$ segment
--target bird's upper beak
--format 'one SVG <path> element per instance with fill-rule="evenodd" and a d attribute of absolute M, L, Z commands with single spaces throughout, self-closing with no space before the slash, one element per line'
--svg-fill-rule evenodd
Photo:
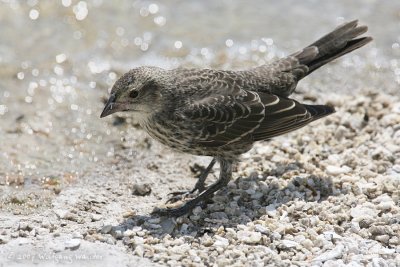
<path fill-rule="evenodd" d="M 118 108 L 118 104 L 116 103 L 115 102 L 115 98 L 116 98 L 114 94 L 111 94 L 108 101 L 107 102 L 100 116 L 100 118 L 102 118 L 112 114 L 121 110 L 122 109 Z"/>

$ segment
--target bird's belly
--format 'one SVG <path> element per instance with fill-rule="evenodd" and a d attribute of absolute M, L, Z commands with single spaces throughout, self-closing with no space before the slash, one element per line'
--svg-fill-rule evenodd
<path fill-rule="evenodd" d="M 164 122 L 166 121 L 160 122 L 153 121 L 151 122 L 147 122 L 141 125 L 148 133 L 151 137 L 155 139 L 161 143 L 173 149 L 181 152 L 195 154 L 199 154 L 195 147 L 193 146 L 188 138 L 191 134 L 183 129 L 172 123 Z"/>
<path fill-rule="evenodd" d="M 251 149 L 252 145 L 251 143 L 232 143 L 225 146 L 211 147 L 207 146 L 200 142 L 197 142 L 196 137 L 196 133 L 194 133 L 192 129 L 179 125 L 176 123 L 169 123 L 165 121 L 161 122 L 153 122 L 149 123 L 144 123 L 142 126 L 149 134 L 152 138 L 169 147 L 180 152 L 198 155 L 231 158 L 235 158 L 241 154 L 246 152 Z"/>

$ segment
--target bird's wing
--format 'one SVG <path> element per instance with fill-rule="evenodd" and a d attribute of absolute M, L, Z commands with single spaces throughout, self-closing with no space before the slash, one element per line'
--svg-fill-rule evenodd
<path fill-rule="evenodd" d="M 259 93 L 261 99 L 264 104 L 265 110 L 265 118 L 260 125 L 252 134 L 252 140 L 257 141 L 270 139 L 273 137 L 293 131 L 302 127 L 314 120 L 321 117 L 325 114 L 328 115 L 323 108 L 319 109 L 312 109 L 313 106 L 304 105 L 292 99 L 290 99 L 271 94 Z M 315 106 L 319 108 L 323 106 Z"/>
<path fill-rule="evenodd" d="M 234 95 L 212 95 L 193 102 L 179 111 L 179 115 L 190 121 L 190 123 L 193 127 L 194 135 L 193 141 L 203 146 L 210 147 L 220 147 L 243 139 L 258 128 L 264 119 L 264 105 L 257 93 L 248 91 L 241 90 L 240 92 Z"/>
<path fill-rule="evenodd" d="M 219 147 L 241 141 L 246 142 L 251 142 L 261 140 L 266 140 L 271 138 L 297 129 L 320 117 L 320 110 L 314 111 L 309 108 L 314 106 L 303 105 L 294 100 L 289 99 L 275 95 L 242 90 L 235 95 L 214 95 L 195 101 L 183 108 L 178 112 L 182 119 L 189 120 L 193 127 L 194 133 L 193 141 L 201 145 L 209 147 Z"/>

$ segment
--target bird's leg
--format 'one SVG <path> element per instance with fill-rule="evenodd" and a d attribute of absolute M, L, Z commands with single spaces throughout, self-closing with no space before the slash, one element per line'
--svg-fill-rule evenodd
<path fill-rule="evenodd" d="M 200 175 L 197 182 L 196 182 L 195 186 L 190 192 L 190 193 L 194 193 L 197 189 L 199 193 L 203 192 L 205 189 L 205 182 L 207 177 L 214 166 L 216 162 L 216 158 L 213 158 L 209 165 L 207 167 Z"/>
<path fill-rule="evenodd" d="M 219 179 L 213 184 L 195 198 L 188 201 L 182 206 L 178 208 L 164 209 L 155 209 L 154 213 L 167 216 L 171 216 L 178 217 L 183 215 L 187 213 L 193 209 L 197 205 L 202 201 L 206 200 L 213 196 L 214 193 L 228 184 L 231 179 L 232 175 L 232 161 L 223 159 L 217 159 L 220 163 L 220 167 L 221 169 Z"/>
<path fill-rule="evenodd" d="M 191 191 L 180 191 L 169 193 L 173 196 L 171 198 L 167 200 L 167 203 L 172 203 L 182 199 L 187 195 L 192 194 L 198 190 L 199 194 L 205 190 L 205 181 L 216 162 L 216 158 L 213 158 L 209 165 L 207 167 L 200 175 L 194 187 Z"/>

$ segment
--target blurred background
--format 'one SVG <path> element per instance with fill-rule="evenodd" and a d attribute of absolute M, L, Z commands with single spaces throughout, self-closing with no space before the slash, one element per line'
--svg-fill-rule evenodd
<path fill-rule="evenodd" d="M 128 139 L 127 130 L 114 126 L 119 122 L 109 118 L 100 120 L 99 116 L 103 107 L 102 99 L 108 95 L 108 90 L 119 76 L 133 67 L 144 65 L 154 65 L 166 68 L 185 67 L 208 67 L 226 69 L 244 69 L 262 64 L 277 57 L 281 57 L 300 49 L 344 22 L 356 19 L 370 28 L 369 33 L 375 39 L 373 43 L 319 70 L 299 85 L 298 95 L 311 94 L 310 100 L 328 91 L 340 94 L 356 94 L 362 91 L 384 91 L 389 94 L 397 94 L 400 82 L 400 1 L 387 0 L 331 1 L 306 0 L 302 1 L 266 1 L 262 0 L 246 1 L 116 1 L 94 0 L 81 1 L 69 0 L 46 1 L 30 0 L 25 1 L 0 0 L 0 185 L 10 185 L 14 187 L 68 183 L 79 178 L 115 168 L 116 151 L 122 139 Z M 140 149 L 135 139 L 130 139 L 126 156 L 133 155 Z"/>

